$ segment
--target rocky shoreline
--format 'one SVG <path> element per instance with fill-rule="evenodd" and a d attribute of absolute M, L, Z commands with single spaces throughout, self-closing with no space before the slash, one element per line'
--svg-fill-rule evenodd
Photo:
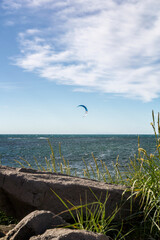
<path fill-rule="evenodd" d="M 68 239 L 87 240 L 91 239 L 100 240 L 109 240 L 106 236 L 84 231 L 70 229 L 58 228 L 61 224 L 64 225 L 71 220 L 71 215 L 66 210 L 66 208 L 53 192 L 60 196 L 64 200 L 66 199 L 75 206 L 82 204 L 89 203 L 95 202 L 95 196 L 101 196 L 101 201 L 104 202 L 107 194 L 108 194 L 108 199 L 106 203 L 106 217 L 110 216 L 118 204 L 118 206 L 122 206 L 114 218 L 118 219 L 122 219 L 130 215 L 130 201 L 127 201 L 130 193 L 129 192 L 123 193 L 126 187 L 122 186 L 109 184 L 88 179 L 69 176 L 61 174 L 47 172 L 43 172 L 31 169 L 21 168 L 15 168 L 4 166 L 0 166 L 0 210 L 20 221 L 6 236 L 5 239 L 19 240 L 36 239 L 54 239 L 59 240 Z M 137 208 L 137 203 L 133 203 L 133 210 Z M 54 221 L 60 221 L 59 223 L 54 225 Z M 39 227 L 41 231 L 37 230 Z"/>

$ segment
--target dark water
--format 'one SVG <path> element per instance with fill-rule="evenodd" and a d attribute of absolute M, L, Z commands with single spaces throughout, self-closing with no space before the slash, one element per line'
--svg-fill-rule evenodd
<path fill-rule="evenodd" d="M 50 160 L 50 153 L 51 153 L 47 138 L 49 138 L 54 150 L 55 156 L 58 163 L 60 160 L 59 147 L 59 143 L 61 143 L 61 151 L 66 161 L 69 160 L 70 165 L 74 170 L 75 168 L 79 174 L 83 171 L 84 165 L 82 159 L 83 157 L 88 165 L 89 163 L 94 166 L 93 159 L 91 153 L 93 152 L 94 156 L 99 160 L 103 160 L 112 172 L 112 162 L 115 162 L 118 155 L 119 155 L 119 160 L 122 165 L 126 165 L 130 158 L 137 154 L 138 140 L 138 135 L 0 135 L 0 158 L 2 165 L 12 166 L 15 167 L 19 167 L 19 164 L 15 160 L 20 160 L 20 156 L 30 162 L 32 166 L 36 168 L 34 157 L 43 165 L 45 165 L 44 161 L 45 157 Z M 152 135 L 140 135 L 140 146 L 146 149 L 149 153 L 153 153 L 155 149 L 155 137 Z"/>

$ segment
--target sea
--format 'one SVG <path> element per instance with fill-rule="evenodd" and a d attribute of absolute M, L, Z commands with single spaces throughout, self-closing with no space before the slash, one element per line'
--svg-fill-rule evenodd
<path fill-rule="evenodd" d="M 122 166 L 126 166 L 138 151 L 138 135 L 40 135 L 0 135 L 0 164 L 13 167 L 21 167 L 19 161 L 26 167 L 28 167 L 27 161 L 33 168 L 38 169 L 36 162 L 40 165 L 46 167 L 46 160 L 51 161 L 50 154 L 51 156 L 51 152 L 50 143 L 53 149 L 56 161 L 56 164 L 60 164 L 62 161 L 62 156 L 69 165 L 72 171 L 76 171 L 78 176 L 83 176 L 83 170 L 85 167 L 83 160 L 85 160 L 86 164 L 95 167 L 93 156 L 95 157 L 100 165 L 100 159 L 106 164 L 108 168 L 111 173 L 113 172 L 113 166 L 116 162 L 117 157 L 119 158 L 119 162 Z M 144 148 L 149 153 L 154 153 L 156 148 L 155 135 L 139 135 L 140 147 Z"/>

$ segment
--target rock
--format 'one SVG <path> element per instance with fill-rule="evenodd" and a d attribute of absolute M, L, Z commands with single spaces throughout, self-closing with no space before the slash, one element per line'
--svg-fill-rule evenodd
<path fill-rule="evenodd" d="M 91 232 L 83 230 L 75 230 L 59 228 L 60 229 L 55 229 L 47 230 L 43 235 L 39 236 L 31 237 L 30 240 L 53 240 L 51 239 L 58 240 L 109 240 L 109 237 L 106 236 L 101 234 L 98 234 Z"/>
<path fill-rule="evenodd" d="M 101 195 L 101 201 L 104 202 L 106 197 L 107 192 L 110 195 L 106 204 L 106 216 L 110 216 L 118 203 L 119 206 L 122 201 L 122 194 L 125 189 L 125 187 L 92 180 L 59 174 L 47 172 L 43 172 L 31 169 L 19 168 L 15 168 L 4 166 L 0 166 L 0 209 L 4 211 L 6 214 L 10 215 L 19 220 L 21 219 L 31 212 L 35 210 L 47 210 L 55 213 L 56 214 L 63 212 L 63 219 L 67 220 L 72 217 L 70 215 L 66 210 L 66 208 L 58 198 L 52 191 L 52 190 L 57 194 L 64 200 L 69 201 L 75 206 L 81 204 L 90 203 L 96 201 L 94 194 L 99 198 Z M 130 203 L 128 200 L 123 206 L 116 216 L 117 219 L 122 218 L 130 214 Z M 123 197 L 123 201 L 125 201 L 129 195 L 127 192 Z M 95 193 L 93 194 L 90 189 Z M 70 208 L 69 204 L 67 203 Z"/>
<path fill-rule="evenodd" d="M 0 238 L 4 236 L 12 229 L 17 225 L 15 224 L 11 224 L 9 225 L 0 225 Z"/>
<path fill-rule="evenodd" d="M 57 216 L 55 216 L 52 212 L 48 211 L 44 211 L 42 210 L 40 211 L 36 210 L 28 215 L 24 218 L 10 231 L 8 233 L 6 236 L 6 240 L 28 240 L 31 236 L 35 236 L 43 233 L 48 229 L 53 228 L 59 226 L 64 226 L 67 224 L 66 223 L 61 217 Z"/>

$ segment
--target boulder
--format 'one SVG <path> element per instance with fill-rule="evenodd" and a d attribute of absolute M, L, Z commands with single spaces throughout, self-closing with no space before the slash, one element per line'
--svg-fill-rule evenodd
<path fill-rule="evenodd" d="M 66 208 L 60 200 L 53 192 L 53 191 L 65 201 L 66 201 L 70 208 L 69 202 L 76 206 L 80 204 L 90 203 L 96 201 L 96 196 L 101 199 L 102 202 L 104 202 L 107 194 L 110 195 L 106 203 L 106 216 L 110 216 L 116 207 L 117 204 L 120 205 L 124 202 L 123 206 L 116 216 L 117 219 L 122 218 L 130 214 L 130 202 L 125 200 L 128 198 L 129 194 L 128 192 L 124 194 L 122 200 L 122 194 L 126 188 L 124 186 L 114 185 L 92 180 L 60 174 L 48 172 L 43 172 L 36 170 L 24 168 L 15 168 L 4 166 L 0 166 L 0 209 L 17 219 L 20 220 L 24 217 L 31 212 L 35 210 L 44 210 L 54 212 L 55 214 L 59 214 L 63 212 L 63 219 L 67 220 L 72 217 L 70 215 L 66 210 Z"/>
<path fill-rule="evenodd" d="M 0 238 L 4 236 L 12 229 L 17 225 L 15 224 L 11 224 L 9 225 L 0 225 Z"/>
<path fill-rule="evenodd" d="M 102 234 L 98 234 L 91 232 L 83 230 L 75 230 L 59 228 L 60 229 L 54 229 L 48 230 L 43 234 L 38 236 L 32 237 L 31 236 L 30 240 L 53 240 L 51 239 L 58 240 L 109 240 L 110 238 Z"/>
<path fill-rule="evenodd" d="M 30 239 L 30 237 L 38 235 L 43 233 L 48 229 L 61 226 L 61 227 L 66 225 L 66 222 L 60 217 L 55 215 L 51 212 L 49 211 L 45 211 L 41 210 L 41 211 L 36 210 L 28 215 L 19 222 L 13 229 L 9 231 L 5 238 L 7 240 L 26 240 Z"/>

